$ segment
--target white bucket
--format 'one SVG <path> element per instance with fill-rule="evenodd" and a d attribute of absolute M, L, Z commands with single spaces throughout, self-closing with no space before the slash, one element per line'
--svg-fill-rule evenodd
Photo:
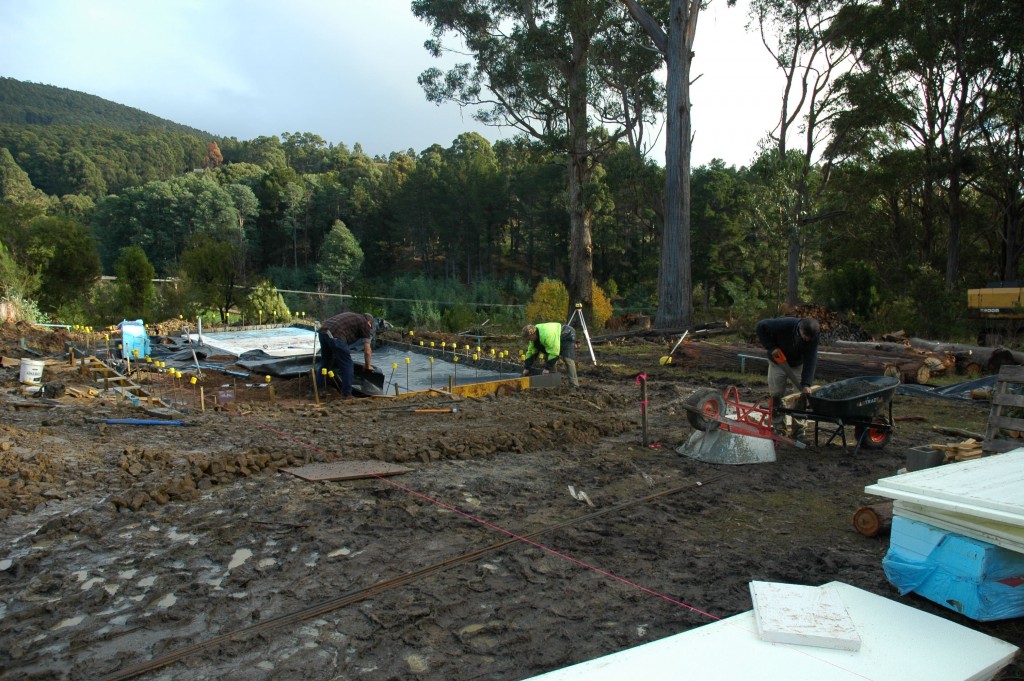
<path fill-rule="evenodd" d="M 22 359 L 20 365 L 20 380 L 22 384 L 34 386 L 41 385 L 41 381 L 45 364 L 43 361 L 27 359 Z"/>

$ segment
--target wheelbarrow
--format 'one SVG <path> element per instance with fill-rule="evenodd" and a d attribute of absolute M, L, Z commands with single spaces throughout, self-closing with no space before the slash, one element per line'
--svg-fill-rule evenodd
<path fill-rule="evenodd" d="M 734 464 L 770 462 L 775 460 L 774 442 L 779 442 L 799 448 L 805 448 L 806 444 L 786 437 L 772 430 L 772 407 L 764 408 L 741 400 L 737 388 L 731 385 L 723 393 L 711 388 L 697 390 L 683 402 L 688 422 L 697 431 L 678 451 L 694 458 L 711 463 L 725 463 Z"/>
<path fill-rule="evenodd" d="M 782 408 L 780 412 L 796 419 L 814 421 L 815 443 L 817 447 L 819 435 L 819 424 L 823 422 L 834 425 L 825 446 L 841 437 L 843 447 L 847 449 L 846 426 L 853 426 L 856 443 L 855 454 L 862 448 L 869 449 L 881 449 L 887 445 L 893 434 L 892 398 L 899 383 L 898 378 L 887 376 L 863 376 L 843 380 L 824 386 L 807 396 L 808 409 L 801 410 Z"/>

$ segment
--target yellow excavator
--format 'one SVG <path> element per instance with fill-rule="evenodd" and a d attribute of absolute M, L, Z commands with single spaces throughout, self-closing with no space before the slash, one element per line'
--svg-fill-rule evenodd
<path fill-rule="evenodd" d="M 978 345 L 995 345 L 1005 341 L 1007 336 L 1018 337 L 1024 334 L 1024 286 L 1019 286 L 1017 282 L 995 282 L 984 288 L 968 289 L 967 318 L 983 320 L 978 335 Z"/>

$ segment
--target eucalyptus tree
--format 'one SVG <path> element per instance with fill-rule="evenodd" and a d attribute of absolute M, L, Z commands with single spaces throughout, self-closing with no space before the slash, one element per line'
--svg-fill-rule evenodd
<path fill-rule="evenodd" d="M 727 167 L 721 159 L 714 159 L 711 163 L 694 169 L 692 176 L 692 204 L 691 208 L 693 265 L 693 280 L 703 294 L 702 304 L 706 315 L 725 291 L 726 283 L 732 281 L 748 284 L 754 279 L 758 264 L 764 261 L 765 250 L 761 241 L 751 238 L 747 210 L 751 203 L 752 189 L 748 172 L 742 172 L 733 167 Z"/>
<path fill-rule="evenodd" d="M 858 127 L 861 133 L 850 141 L 884 142 L 875 155 L 908 146 L 920 151 L 923 181 L 919 208 L 926 238 L 943 240 L 946 244 L 945 282 L 949 288 L 958 280 L 965 189 L 975 175 L 975 154 L 993 114 L 991 107 L 1000 86 L 998 79 L 1009 51 L 1020 49 L 1021 5 L 1001 0 L 896 0 L 884 2 L 862 0 L 848 3 L 839 14 L 837 38 L 855 49 L 859 68 L 844 79 L 845 95 L 852 105 L 846 121 Z"/>
<path fill-rule="evenodd" d="M 665 207 L 658 284 L 658 307 L 656 325 L 689 327 L 692 316 L 692 277 L 690 220 L 691 200 L 690 175 L 691 131 L 690 75 L 698 15 L 703 3 L 699 0 L 670 0 L 667 5 L 663 0 L 652 0 L 642 3 L 635 0 L 621 0 L 635 20 L 643 28 L 666 64 L 666 120 Z"/>
<path fill-rule="evenodd" d="M 289 166 L 301 174 L 321 173 L 327 169 L 330 146 L 323 138 L 316 134 L 307 132 L 303 133 L 282 133 L 282 146 Z"/>
<path fill-rule="evenodd" d="M 173 271 L 177 259 L 198 234 L 209 234 L 220 240 L 229 240 L 241 247 L 244 240 L 239 214 L 231 194 L 207 172 L 196 172 L 168 181 L 153 181 L 139 187 L 128 188 L 118 195 L 107 196 L 99 202 L 92 218 L 93 227 L 101 246 L 101 252 L 106 271 L 110 271 L 122 248 L 131 245 L 141 246 L 160 275 L 165 275 Z"/>
<path fill-rule="evenodd" d="M 40 217 L 32 222 L 30 236 L 32 244 L 28 254 L 32 269 L 40 271 L 42 276 L 37 298 L 43 310 L 55 310 L 63 305 L 82 300 L 102 273 L 97 244 L 91 232 L 87 226 L 66 218 Z"/>
<path fill-rule="evenodd" d="M 506 178 L 508 202 L 507 243 L 509 257 L 524 266 L 527 272 L 540 272 L 544 278 L 554 278 L 566 270 L 569 236 L 568 231 L 554 227 L 568 224 L 567 194 L 559 188 L 566 186 L 567 169 L 559 155 L 537 142 L 531 142 L 522 136 L 512 140 L 499 141 L 495 146 L 502 176 Z"/>
<path fill-rule="evenodd" d="M 237 290 L 244 282 L 244 257 L 238 245 L 227 241 L 218 239 L 206 233 L 197 236 L 190 247 L 181 254 L 180 262 L 181 272 L 188 288 L 190 301 L 199 311 L 208 310 L 217 310 L 222 323 L 227 323 L 229 310 L 237 303 Z"/>
<path fill-rule="evenodd" d="M 443 37 L 458 36 L 474 63 L 458 63 L 446 72 L 436 68 L 427 69 L 419 78 L 429 100 L 438 103 L 449 101 L 477 108 L 473 117 L 488 124 L 509 126 L 565 156 L 567 171 L 567 189 L 570 226 L 569 301 L 582 303 L 585 315 L 592 316 L 593 254 L 591 212 L 586 190 L 594 168 L 619 139 L 638 129 L 641 121 L 649 120 L 660 91 L 651 75 L 659 64 L 635 38 L 636 27 L 624 20 L 622 5 L 612 0 L 525 0 L 413 0 L 413 14 L 431 25 L 434 38 L 425 45 L 435 57 L 445 52 Z M 590 131 L 597 125 L 612 126 L 612 133 L 596 142 Z"/>
<path fill-rule="evenodd" d="M 420 265 L 426 277 L 434 277 L 436 268 L 441 264 L 443 253 L 439 237 L 448 205 L 446 189 L 440 179 L 445 161 L 442 146 L 435 144 L 420 153 L 400 189 L 393 197 L 393 207 L 397 220 L 405 225 L 412 256 Z"/>
<path fill-rule="evenodd" d="M 1016 49 L 1009 49 L 996 79 L 997 88 L 993 93 L 993 116 L 989 125 L 983 127 L 985 154 L 979 155 L 984 166 L 975 178 L 975 188 L 991 207 L 990 214 L 993 242 L 990 251 L 999 254 L 998 267 L 991 267 L 991 277 L 1006 281 L 1018 279 L 1024 252 L 1024 43 L 1024 31 L 1020 32 Z"/>
<path fill-rule="evenodd" d="M 828 212 L 823 210 L 822 202 L 834 158 L 827 157 L 816 182 L 816 190 L 812 191 L 810 176 L 830 134 L 843 134 L 832 128 L 841 105 L 841 91 L 837 77 L 852 66 L 850 48 L 830 41 L 830 29 L 843 0 L 753 0 L 750 6 L 751 19 L 758 25 L 762 42 L 784 79 L 777 125 L 770 133 L 779 172 L 793 184 L 794 201 L 789 202 L 790 210 L 780 216 L 785 225 L 784 242 L 787 246 L 786 303 L 791 306 L 798 304 L 801 263 L 806 260 L 804 250 L 819 228 L 818 222 L 828 218 Z M 789 152 L 799 150 L 799 167 L 792 168 L 796 158 Z M 799 134 L 802 143 L 792 145 Z"/>
<path fill-rule="evenodd" d="M 444 161 L 440 178 L 447 190 L 450 220 L 443 224 L 442 237 L 447 246 L 452 277 L 461 270 L 466 284 L 494 276 L 495 254 L 500 245 L 500 237 L 506 217 L 503 180 L 499 172 L 497 159 L 489 142 L 477 133 L 462 133 L 444 153 Z"/>
<path fill-rule="evenodd" d="M 0 203 L 12 205 L 33 205 L 41 209 L 45 205 L 46 195 L 34 186 L 27 172 L 23 170 L 6 147 L 0 147 Z"/>
<path fill-rule="evenodd" d="M 603 210 L 599 210 L 595 219 L 595 274 L 602 283 L 613 279 L 621 291 L 640 285 L 656 289 L 660 255 L 659 240 L 663 217 L 662 202 L 664 183 L 664 172 L 657 163 L 636 153 L 629 145 L 621 144 L 605 162 Z"/>

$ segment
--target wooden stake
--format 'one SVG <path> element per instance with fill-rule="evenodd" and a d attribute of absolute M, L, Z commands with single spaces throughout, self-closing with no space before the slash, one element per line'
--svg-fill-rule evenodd
<path fill-rule="evenodd" d="M 647 411 L 648 397 L 647 383 L 646 376 L 641 375 L 637 378 L 641 389 L 641 402 L 640 406 L 641 414 L 642 436 L 642 443 L 645 447 L 649 445 L 648 430 L 648 415 Z"/>

